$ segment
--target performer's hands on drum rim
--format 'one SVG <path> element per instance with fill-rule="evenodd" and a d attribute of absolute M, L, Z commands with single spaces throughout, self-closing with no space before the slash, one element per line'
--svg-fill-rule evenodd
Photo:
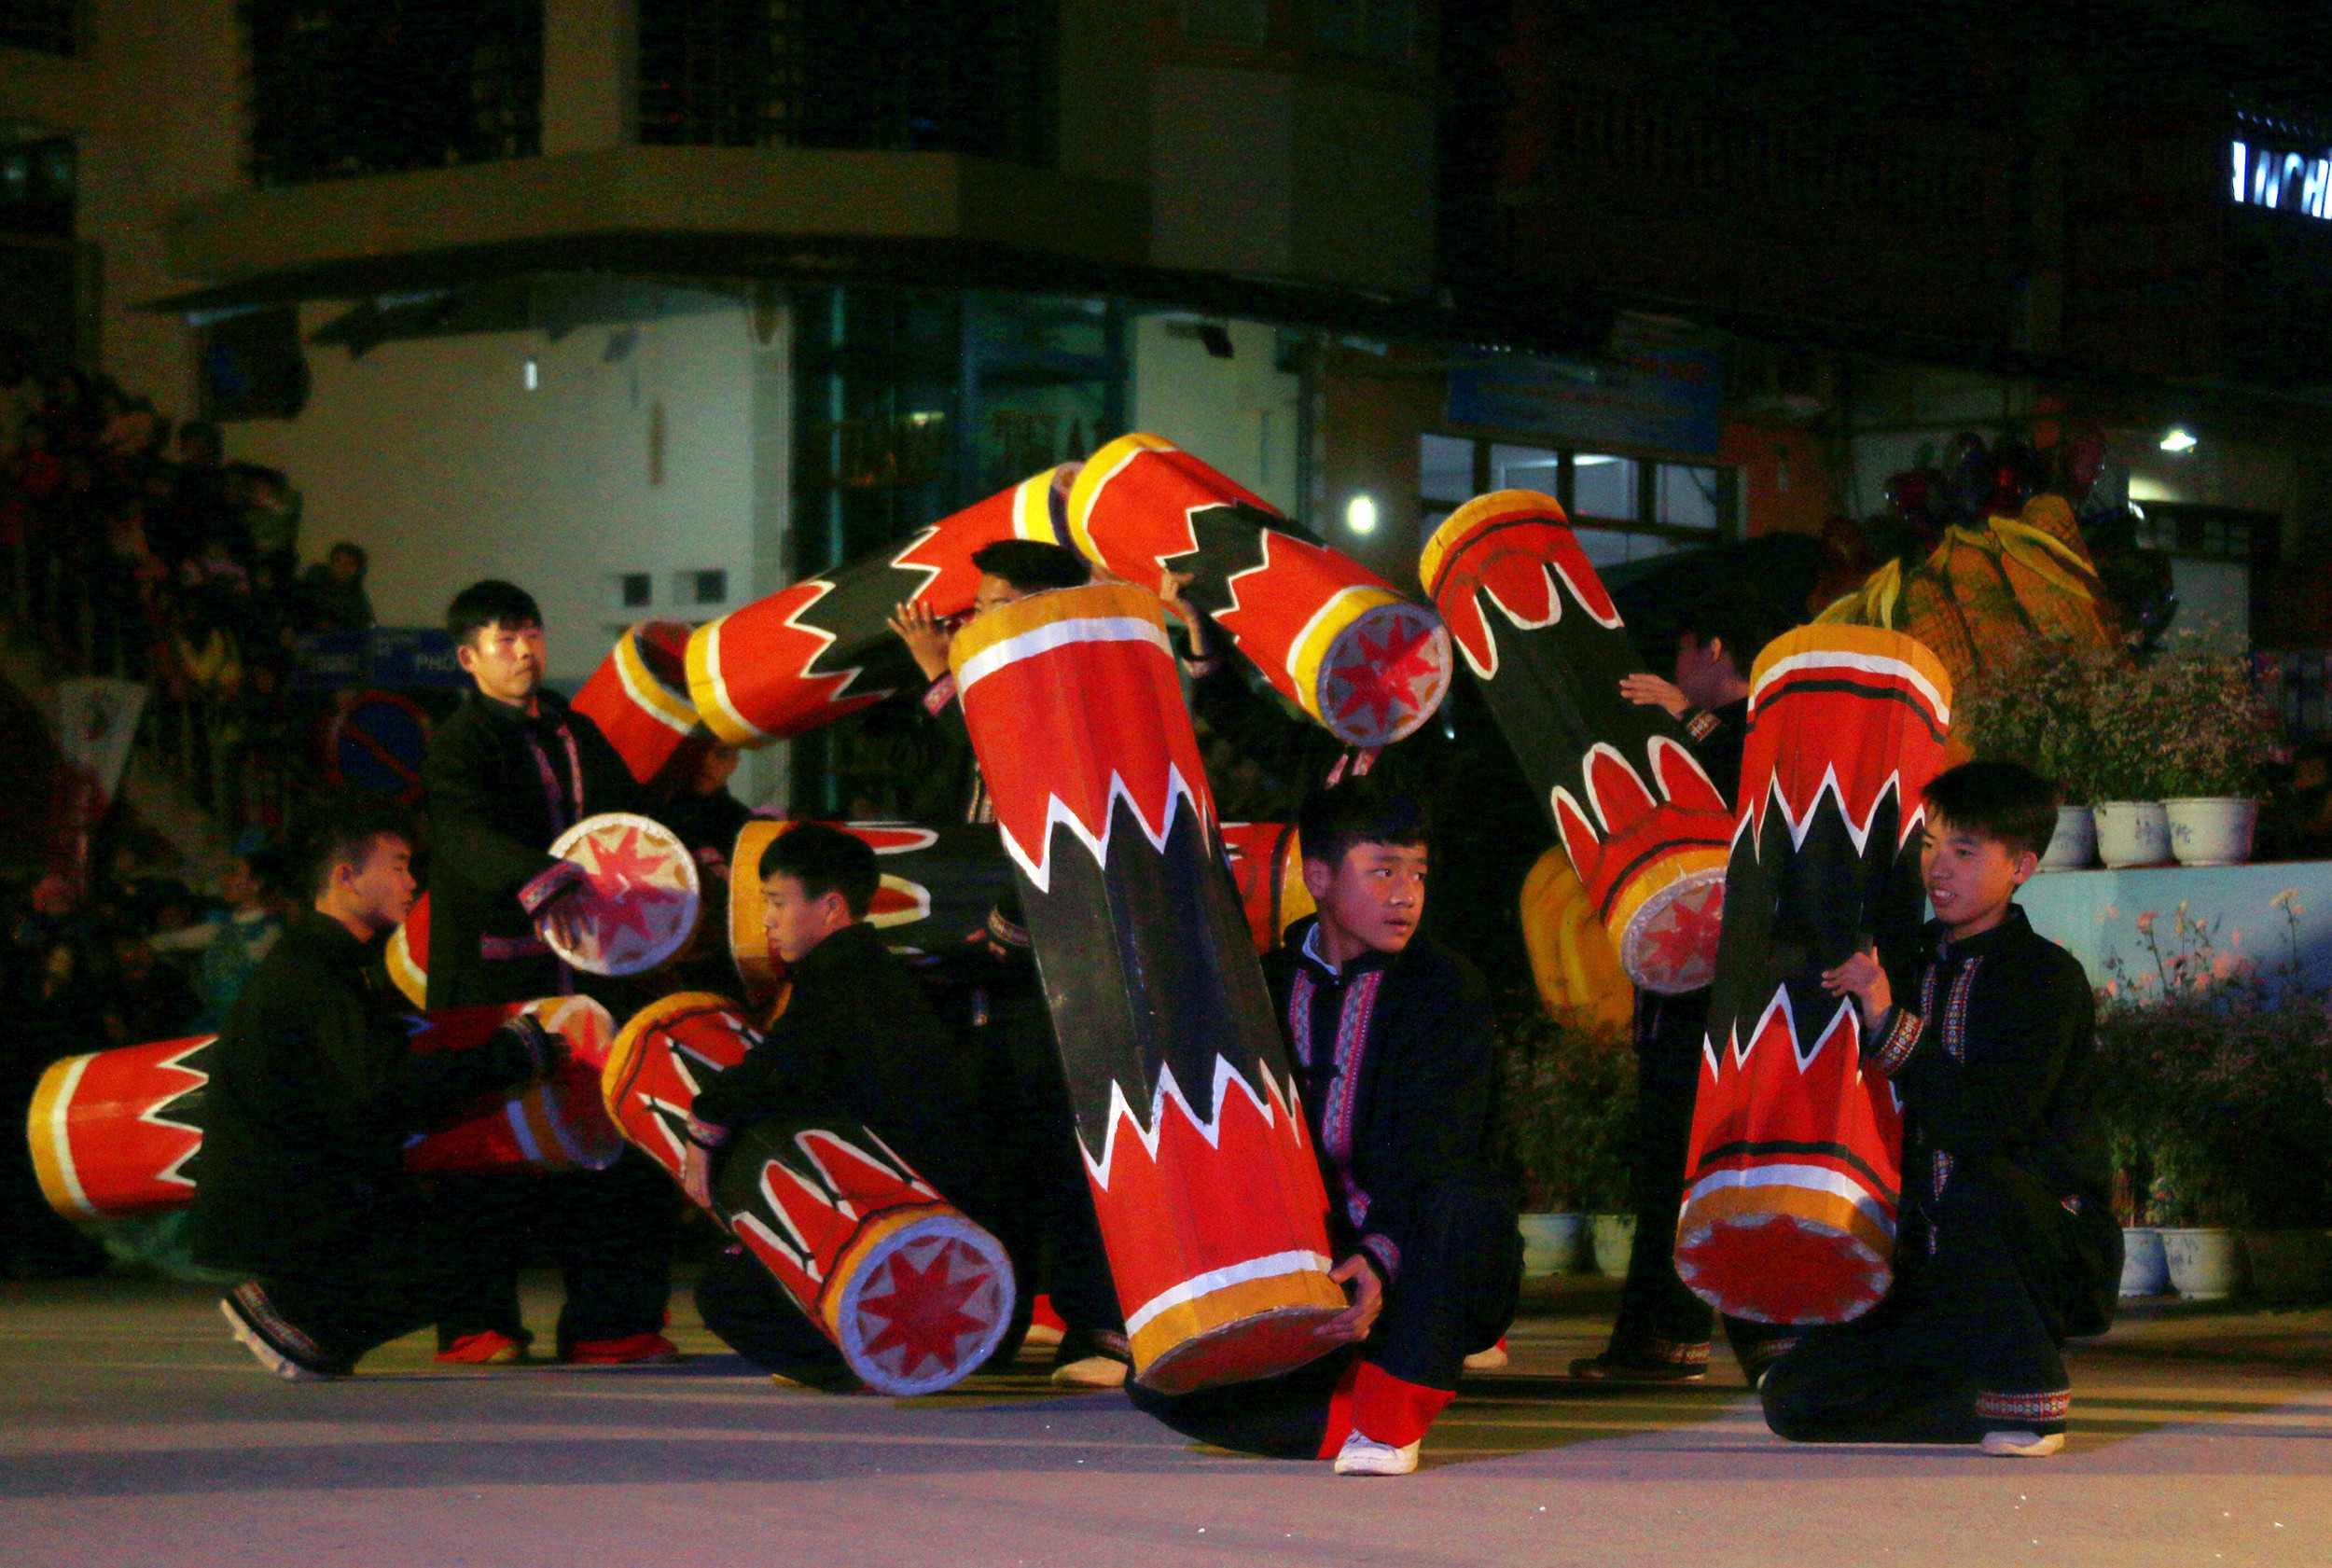
<path fill-rule="evenodd" d="M 496 1034 L 507 1038 L 523 1051 L 530 1065 L 530 1075 L 535 1081 L 546 1080 L 556 1075 L 570 1060 L 571 1050 L 564 1037 L 548 1030 L 532 1015 L 521 1013 L 502 1024 Z"/>
<path fill-rule="evenodd" d="M 1617 685 L 1622 698 L 1639 706 L 1659 706 L 1672 716 L 1680 718 L 1692 704 L 1682 689 L 1672 681 L 1648 672 L 1636 672 L 1623 676 Z"/>
<path fill-rule="evenodd" d="M 1353 1302 L 1344 1311 L 1320 1325 L 1315 1332 L 1318 1337 L 1339 1342 L 1357 1342 L 1367 1339 L 1383 1306 L 1383 1286 L 1370 1259 L 1364 1253 L 1355 1253 L 1330 1270 L 1329 1279 L 1352 1287 Z"/>

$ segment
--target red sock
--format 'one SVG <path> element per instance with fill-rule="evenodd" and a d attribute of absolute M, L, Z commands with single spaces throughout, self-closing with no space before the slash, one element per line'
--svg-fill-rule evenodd
<path fill-rule="evenodd" d="M 1351 1426 L 1372 1440 L 1398 1448 L 1422 1439 L 1433 1421 L 1453 1398 L 1453 1392 L 1433 1389 L 1400 1380 L 1372 1364 L 1363 1363 L 1352 1395 Z"/>

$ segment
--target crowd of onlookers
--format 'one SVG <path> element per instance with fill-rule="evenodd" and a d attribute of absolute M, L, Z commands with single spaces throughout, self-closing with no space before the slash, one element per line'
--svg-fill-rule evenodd
<path fill-rule="evenodd" d="M 294 649 L 302 632 L 370 628 L 364 550 L 345 542 L 301 570 L 301 495 L 281 470 L 228 459 L 222 429 L 201 420 L 174 423 L 105 378 L 70 367 L 45 367 L 21 342 L 0 340 L 0 614 L 41 641 L 56 673 L 114 675 L 147 683 L 151 693 L 142 742 L 187 784 L 200 802 L 229 825 L 274 822 L 288 783 L 280 773 L 300 716 L 290 696 Z"/>

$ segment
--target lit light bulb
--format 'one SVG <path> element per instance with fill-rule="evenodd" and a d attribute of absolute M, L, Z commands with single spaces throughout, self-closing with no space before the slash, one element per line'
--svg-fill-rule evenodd
<path fill-rule="evenodd" d="M 524 390 L 531 392 L 539 389 L 539 368 L 537 359 L 530 356 L 522 361 L 521 380 Z"/>
<path fill-rule="evenodd" d="M 1357 494 L 1350 500 L 1346 509 L 1345 520 L 1348 530 L 1356 534 L 1369 534 L 1377 526 L 1377 507 L 1372 498 L 1366 494 Z"/>
<path fill-rule="evenodd" d="M 2182 453 L 2192 450 L 2199 444 L 2196 437 L 2182 426 L 2172 428 L 2158 443 L 2160 450 L 2174 453 Z"/>

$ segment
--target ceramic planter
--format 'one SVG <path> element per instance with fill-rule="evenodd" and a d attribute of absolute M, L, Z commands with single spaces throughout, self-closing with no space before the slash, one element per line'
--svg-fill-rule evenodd
<path fill-rule="evenodd" d="M 1526 1277 L 1534 1278 L 1571 1273 L 1579 1270 L 1586 1216 L 1578 1214 L 1529 1213 L 1519 1215 L 1518 1226 L 1524 1242 L 1523 1270 Z"/>
<path fill-rule="evenodd" d="M 2068 805 L 2058 808 L 2056 825 L 2039 868 L 2045 871 L 2083 869 L 2093 864 L 2097 855 L 2097 830 L 2091 808 L 2086 805 Z"/>
<path fill-rule="evenodd" d="M 2240 1233 L 2219 1228 L 2164 1228 L 2160 1231 L 2171 1284 L 2182 1298 L 2192 1300 L 2224 1300 L 2241 1293 L 2247 1284 L 2246 1256 Z"/>
<path fill-rule="evenodd" d="M 2093 809 L 2098 854 L 2107 867 L 2120 867 L 2166 864 L 2172 859 L 2169 819 L 2161 803 L 2149 801 L 2099 802 Z"/>
<path fill-rule="evenodd" d="M 1633 1214 L 1598 1214 L 1588 1216 L 1596 1270 L 1606 1278 L 1624 1279 L 1628 1271 L 1636 1222 Z"/>
<path fill-rule="evenodd" d="M 2169 1292 L 2171 1285 L 2163 1240 L 2159 1229 L 2148 1227 L 2124 1228 L 2125 1255 L 2118 1294 L 2124 1297 L 2160 1296 Z"/>
<path fill-rule="evenodd" d="M 2245 1231 L 2243 1235 L 2254 1289 L 2267 1302 L 2279 1305 L 2307 1305 L 2324 1301 L 2332 1292 L 2332 1233 L 2315 1229 L 2265 1231 Z"/>
<path fill-rule="evenodd" d="M 2179 863 L 2187 866 L 2226 866 L 2246 864 L 2251 854 L 2258 811 L 2256 800 L 2229 798 L 2180 798 L 2162 801 L 2169 825 L 2172 850 Z"/>

